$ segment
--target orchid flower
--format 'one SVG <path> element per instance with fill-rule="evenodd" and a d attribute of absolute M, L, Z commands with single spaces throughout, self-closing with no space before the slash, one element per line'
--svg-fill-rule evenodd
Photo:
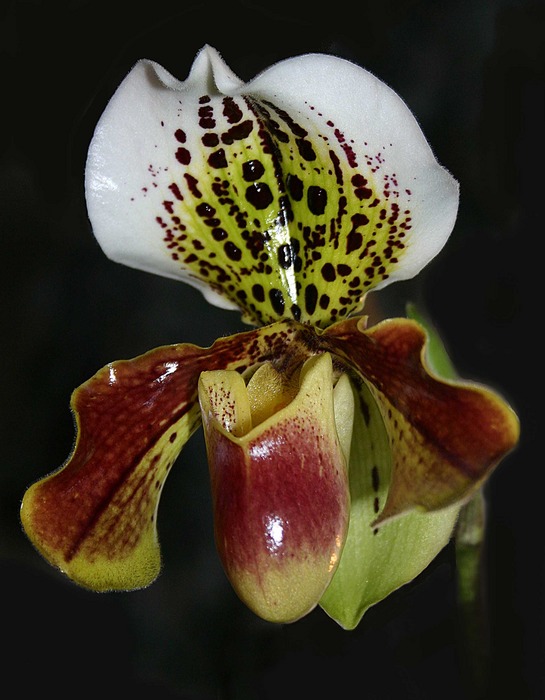
<path fill-rule="evenodd" d="M 116 262 L 183 281 L 200 289 L 208 301 L 226 309 L 239 309 L 249 330 L 218 339 L 209 349 L 187 344 L 162 346 L 134 359 L 112 362 L 75 390 L 71 404 L 77 432 L 72 454 L 62 467 L 29 487 L 22 502 L 22 525 L 38 551 L 76 583 L 95 591 L 135 589 L 149 585 L 159 574 L 161 563 L 157 530 L 157 508 L 167 475 L 190 436 L 202 425 L 207 449 L 217 550 L 227 576 L 241 600 L 262 618 L 275 622 L 293 622 L 319 605 L 344 628 L 355 628 L 366 610 L 421 573 L 451 538 L 460 510 L 477 492 L 518 439 L 518 417 L 497 393 L 479 384 L 439 376 L 430 361 L 427 329 L 412 318 L 386 319 L 369 328 L 363 310 L 367 293 L 415 275 L 442 249 L 454 226 L 458 207 L 458 183 L 436 160 L 412 113 L 389 87 L 361 67 L 335 56 L 315 54 L 284 59 L 245 84 L 229 69 L 215 49 L 207 45 L 197 54 L 187 80 L 180 82 L 154 61 L 140 60 L 122 82 L 101 116 L 89 148 L 85 186 L 92 231 L 106 255 Z"/>

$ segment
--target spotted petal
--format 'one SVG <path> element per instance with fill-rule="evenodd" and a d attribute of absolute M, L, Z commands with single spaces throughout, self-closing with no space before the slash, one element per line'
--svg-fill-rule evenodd
<path fill-rule="evenodd" d="M 442 248 L 455 222 L 458 200 L 458 185 L 435 159 L 411 112 L 393 90 L 363 69 L 337 57 L 317 54 L 305 55 L 280 62 L 245 84 L 229 70 L 216 50 L 206 45 L 197 55 L 187 81 L 178 81 L 158 64 L 145 60 L 138 62 L 115 93 L 98 125 L 89 150 L 86 178 L 88 210 L 95 235 L 108 256 L 127 265 L 185 281 L 201 289 L 209 301 L 227 308 L 240 307 L 247 322 L 262 324 L 286 317 L 323 327 L 361 309 L 366 292 L 414 275 Z"/>
<path fill-rule="evenodd" d="M 167 474 L 186 441 L 200 423 L 200 413 L 197 398 L 198 377 L 202 371 L 223 368 L 243 370 L 254 363 L 279 354 L 295 332 L 284 324 L 220 339 L 208 350 L 186 344 L 159 348 L 132 360 L 116 362 L 106 366 L 74 392 L 72 402 L 78 433 L 73 453 L 63 468 L 31 486 L 23 498 L 21 518 L 27 534 L 43 556 L 78 583 L 94 590 L 129 589 L 145 586 L 157 576 L 160 568 L 160 556 L 156 526 L 156 516 L 161 490 Z"/>

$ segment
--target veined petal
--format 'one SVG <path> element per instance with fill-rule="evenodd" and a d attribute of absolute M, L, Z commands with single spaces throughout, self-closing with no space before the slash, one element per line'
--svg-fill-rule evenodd
<path fill-rule="evenodd" d="M 358 389 L 349 472 L 351 501 L 349 529 L 339 565 L 331 582 L 320 602 L 320 606 L 345 629 L 354 629 L 368 609 L 417 576 L 428 566 L 450 539 L 461 506 L 456 504 L 438 511 L 424 512 L 413 510 L 379 526 L 374 524 L 386 501 L 391 481 L 392 455 L 389 438 L 378 405 L 363 382 Z"/>
<path fill-rule="evenodd" d="M 246 387 L 241 375 L 231 372 L 207 372 L 201 375 L 199 390 L 211 477 L 217 548 L 227 575 L 240 598 L 259 616 L 274 622 L 290 622 L 300 618 L 315 607 L 334 573 L 342 550 L 348 524 L 349 495 L 345 456 L 336 428 L 336 419 L 342 417 L 352 423 L 353 399 L 351 387 L 345 376 L 338 381 L 338 394 L 333 392 L 333 369 L 330 355 L 326 353 L 311 358 L 303 365 L 300 376 L 284 378 L 272 365 L 261 365 Z M 340 405 L 336 414 L 335 401 Z"/>
<path fill-rule="evenodd" d="M 43 556 L 81 585 L 97 590 L 138 588 L 149 584 L 159 573 L 160 557 L 156 527 L 156 513 L 164 480 L 185 442 L 200 423 L 197 389 L 199 374 L 206 369 L 228 368 L 241 370 L 280 354 L 295 332 L 287 323 L 274 326 L 221 339 L 207 350 L 190 344 L 164 346 L 132 360 L 116 362 L 106 366 L 74 392 L 71 405 L 76 422 L 77 436 L 73 453 L 63 468 L 30 486 L 23 499 L 21 517 L 25 532 Z"/>
<path fill-rule="evenodd" d="M 361 309 L 366 292 L 414 275 L 442 248 L 454 225 L 458 202 L 458 184 L 437 162 L 409 109 L 390 88 L 362 68 L 333 56 L 311 54 L 281 61 L 244 85 L 227 67 L 215 49 L 206 45 L 196 57 L 187 81 L 179 82 L 155 62 L 139 61 L 120 86 L 101 117 L 90 147 L 86 175 L 87 206 L 95 235 L 108 256 L 127 265 L 183 280 L 201 289 L 209 301 L 228 308 L 239 307 L 248 322 L 262 324 L 286 317 L 323 327 Z"/>
<path fill-rule="evenodd" d="M 516 415 L 500 396 L 488 388 L 475 383 L 441 379 L 433 375 L 427 367 L 425 355 L 427 337 L 424 330 L 417 322 L 406 319 L 390 319 L 366 330 L 361 319 L 353 319 L 333 326 L 322 335 L 329 349 L 348 362 L 365 382 L 378 405 L 386 427 L 393 459 L 391 482 L 386 502 L 377 515 L 376 524 L 384 522 L 414 508 L 431 511 L 466 502 L 485 481 L 499 462 L 518 443 L 519 425 Z"/>

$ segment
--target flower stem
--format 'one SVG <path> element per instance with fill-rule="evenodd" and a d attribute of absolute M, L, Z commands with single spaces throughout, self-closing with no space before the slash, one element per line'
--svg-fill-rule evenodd
<path fill-rule="evenodd" d="M 490 648 L 488 617 L 486 602 L 486 584 L 483 574 L 483 560 L 486 526 L 486 505 L 483 491 L 479 490 L 472 499 L 461 510 L 455 534 L 455 549 L 457 580 L 457 593 L 463 658 L 472 692 L 476 698 L 484 697 L 489 676 Z"/>

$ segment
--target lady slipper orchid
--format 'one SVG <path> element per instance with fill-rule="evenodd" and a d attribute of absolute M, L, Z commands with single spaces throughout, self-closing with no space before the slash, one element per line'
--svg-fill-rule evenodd
<path fill-rule="evenodd" d="M 216 341 L 209 349 L 187 344 L 160 347 L 134 359 L 112 362 L 74 391 L 71 405 L 78 429 L 72 454 L 64 466 L 29 487 L 22 502 L 22 523 L 35 548 L 76 582 L 93 590 L 134 589 L 150 584 L 161 570 L 156 513 L 165 478 L 189 437 L 202 423 L 207 447 L 217 547 L 225 572 L 241 599 L 262 618 L 280 623 L 296 620 L 319 604 L 341 627 L 354 628 L 368 608 L 420 573 L 451 538 L 459 511 L 518 441 L 518 419 L 501 397 L 482 385 L 439 377 L 428 357 L 428 333 L 417 320 L 387 319 L 369 328 L 361 313 L 367 293 L 418 273 L 443 247 L 456 221 L 458 184 L 437 161 L 409 109 L 390 88 L 362 68 L 330 55 L 304 55 L 279 62 L 245 84 L 227 67 L 216 50 L 206 45 L 198 54 L 187 79 L 181 83 L 155 62 L 138 61 L 115 93 L 98 123 L 90 146 L 86 172 L 86 195 L 92 230 L 105 253 L 116 262 L 188 282 L 219 307 L 238 308 L 252 329 Z"/>

